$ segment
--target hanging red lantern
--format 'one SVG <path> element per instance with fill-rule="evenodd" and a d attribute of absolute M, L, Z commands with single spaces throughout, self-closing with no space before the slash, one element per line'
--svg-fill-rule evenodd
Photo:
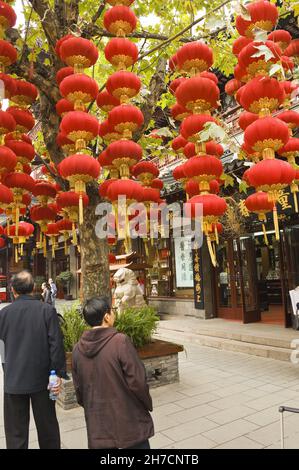
<path fill-rule="evenodd" d="M 99 127 L 99 134 L 102 139 L 108 143 L 113 142 L 111 141 L 119 140 L 122 136 L 120 133 L 115 130 L 114 126 L 111 125 L 108 120 L 106 120 L 101 123 Z"/>
<path fill-rule="evenodd" d="M 63 235 L 64 239 L 64 250 L 66 256 L 68 253 L 67 240 L 69 239 L 70 235 L 73 231 L 73 222 L 67 219 L 62 219 L 58 221 L 57 220 L 56 225 L 57 229 L 59 233 Z"/>
<path fill-rule="evenodd" d="M 9 148 L 7 146 L 1 145 L 0 148 L 0 174 L 7 173 L 14 171 L 15 167 L 17 163 L 17 158 L 15 153 Z"/>
<path fill-rule="evenodd" d="M 136 16 L 131 9 L 125 6 L 115 6 L 105 12 L 104 19 L 104 25 L 107 30 L 112 34 L 118 36 L 125 36 L 131 34 L 136 28 L 137 24 L 137 20 Z"/>
<path fill-rule="evenodd" d="M 178 154 L 183 152 L 184 150 L 184 148 L 188 142 L 185 138 L 180 135 L 173 139 L 171 145 L 173 150 Z"/>
<path fill-rule="evenodd" d="M 250 77 L 245 67 L 241 67 L 240 64 L 237 64 L 234 68 L 234 73 L 235 79 L 239 80 L 242 83 L 246 83 L 250 78 Z"/>
<path fill-rule="evenodd" d="M 106 90 L 98 94 L 97 99 L 97 104 L 102 110 L 106 112 L 110 112 L 113 108 L 120 105 L 120 100 L 116 98 L 109 93 Z"/>
<path fill-rule="evenodd" d="M 91 101 L 95 100 L 98 94 L 98 86 L 96 81 L 90 77 L 82 73 L 76 73 L 63 79 L 59 87 L 61 95 L 64 97 L 74 105 L 74 109 L 84 111 L 85 109 L 85 105 L 89 104 Z"/>
<path fill-rule="evenodd" d="M 69 112 L 74 111 L 74 107 L 73 103 L 72 103 L 66 99 L 60 99 L 56 104 L 56 111 L 58 115 L 62 117 Z"/>
<path fill-rule="evenodd" d="M 63 79 L 75 73 L 73 67 L 62 67 L 56 74 L 56 79 L 58 86 L 63 80 Z"/>
<path fill-rule="evenodd" d="M 184 77 L 179 77 L 181 78 L 177 78 L 170 83 L 169 87 L 169 91 L 174 95 L 178 87 L 188 79 Z"/>
<path fill-rule="evenodd" d="M 57 197 L 57 203 L 58 211 L 63 213 L 66 218 L 72 222 L 72 236 L 74 245 L 77 245 L 77 236 L 75 223 L 79 222 L 79 213 L 80 199 L 80 195 L 73 191 L 61 192 Z M 87 195 L 83 193 L 82 197 L 82 201 L 83 207 L 87 207 L 89 203 L 89 199 Z"/>
<path fill-rule="evenodd" d="M 22 107 L 26 107 L 32 105 L 33 102 L 37 99 L 38 93 L 37 88 L 33 84 L 28 82 L 24 80 L 15 80 L 15 88 L 14 93 L 11 94 L 10 99 L 12 101 L 18 106 Z"/>
<path fill-rule="evenodd" d="M 131 139 L 134 132 L 143 125 L 144 121 L 144 117 L 141 111 L 137 107 L 130 105 L 122 105 L 117 107 L 116 107 L 109 113 L 108 120 L 109 124 L 114 127 L 116 131 L 122 134 L 124 138 Z"/>
<path fill-rule="evenodd" d="M 266 118 L 261 118 L 254 122 L 246 128 L 244 135 L 244 141 L 248 147 L 252 149 L 256 152 L 262 153 L 264 158 L 274 158 L 275 155 L 275 151 L 277 151 L 286 144 L 289 138 L 289 133 L 287 125 L 282 121 L 276 118 L 270 117 L 264 117 Z"/>
<path fill-rule="evenodd" d="M 25 222 L 21 222 L 17 225 L 18 224 L 12 225 L 10 226 L 5 229 L 5 234 L 10 238 L 12 238 L 13 244 L 16 245 L 15 250 L 15 262 L 18 263 L 19 258 L 19 254 L 18 245 L 20 245 L 20 254 L 22 257 L 23 253 L 23 246 L 29 237 L 33 235 L 34 230 L 34 226 L 32 224 Z"/>
<path fill-rule="evenodd" d="M 74 142 L 72 140 L 68 139 L 65 133 L 59 132 L 56 139 L 57 146 L 62 148 L 64 154 L 68 155 L 69 154 L 74 152 L 75 150 Z"/>
<path fill-rule="evenodd" d="M 274 30 L 269 34 L 268 39 L 278 44 L 278 45 L 282 51 L 286 51 L 285 50 L 290 43 L 292 39 L 291 35 L 288 31 L 284 30 Z"/>
<path fill-rule="evenodd" d="M 14 119 L 16 123 L 15 131 L 22 133 L 26 133 L 30 131 L 34 126 L 35 124 L 35 120 L 30 111 L 21 108 L 15 107 L 11 107 L 7 108 L 7 113 L 9 113 Z M 7 131 L 12 133 L 12 130 Z"/>
<path fill-rule="evenodd" d="M 120 177 L 127 178 L 130 176 L 130 168 L 138 162 L 142 157 L 142 147 L 138 144 L 132 141 L 126 140 L 120 140 L 112 143 L 106 148 L 108 158 L 113 165 L 119 170 Z"/>
<path fill-rule="evenodd" d="M 295 111 L 291 110 L 287 110 L 277 115 L 277 118 L 281 120 L 287 124 L 289 129 L 290 129 L 290 133 L 299 126 L 299 113 L 298 113 Z"/>
<path fill-rule="evenodd" d="M 14 152 L 17 157 L 17 161 L 22 164 L 27 164 L 33 160 L 35 156 L 35 151 L 34 147 L 30 144 L 22 141 L 16 140 L 10 140 L 6 142 L 6 146 Z"/>
<path fill-rule="evenodd" d="M 108 199 L 107 192 L 110 184 L 114 181 L 116 181 L 116 179 L 111 178 L 104 181 L 104 182 L 99 185 L 99 193 L 100 197 L 104 199 Z"/>
<path fill-rule="evenodd" d="M 12 202 L 13 204 L 13 194 L 10 188 L 9 188 L 3 184 L 0 183 L 0 205 L 1 209 L 6 209 Z"/>
<path fill-rule="evenodd" d="M 65 115 L 62 120 L 60 125 L 60 129 L 71 141 L 76 142 L 76 149 L 85 148 L 87 143 L 97 137 L 99 129 L 99 125 L 98 120 L 94 117 L 84 112 L 80 111 L 73 111 Z"/>
<path fill-rule="evenodd" d="M 109 41 L 104 50 L 106 60 L 112 64 L 117 70 L 124 70 L 134 65 L 138 58 L 138 49 L 136 45 L 129 40 L 124 38 L 114 38 Z"/>
<path fill-rule="evenodd" d="M 52 252 L 52 258 L 55 258 L 55 249 L 57 246 L 57 238 L 59 237 L 59 233 L 57 225 L 57 223 L 49 223 L 45 232 L 45 235 L 49 238 L 51 242 Z"/>
<path fill-rule="evenodd" d="M 296 164 L 296 158 L 299 154 L 299 138 L 295 138 L 291 137 L 285 145 L 279 149 L 278 154 L 283 157 L 287 159 L 289 164 Z"/>
<path fill-rule="evenodd" d="M 242 84 L 239 80 L 235 79 L 232 79 L 228 81 L 225 86 L 225 93 L 231 96 L 234 96 L 235 94 L 239 89 L 242 85 Z"/>
<path fill-rule="evenodd" d="M 261 117 L 269 115 L 278 108 L 280 104 L 284 101 L 285 95 L 284 91 L 279 82 L 275 78 L 265 77 L 258 77 L 251 80 L 245 86 L 240 99 L 241 104 L 244 109 L 252 113 L 257 114 Z"/>
<path fill-rule="evenodd" d="M 75 73 L 80 73 L 86 68 L 93 66 L 97 62 L 98 58 L 98 51 L 95 45 L 90 41 L 84 38 L 80 37 L 71 37 L 64 40 L 60 46 L 59 51 L 61 59 L 69 66 L 73 67 Z"/>
<path fill-rule="evenodd" d="M 35 197 L 37 197 L 38 202 L 43 206 L 46 205 L 54 200 L 56 196 L 57 192 L 56 188 L 54 184 L 46 181 L 41 180 L 36 182 L 32 192 Z"/>
<path fill-rule="evenodd" d="M 248 4 L 245 6 L 250 16 L 250 20 L 245 19 L 241 16 L 236 16 L 236 27 L 240 35 L 250 37 L 250 38 L 254 36 L 254 29 L 258 28 L 267 31 L 271 31 L 275 26 L 278 20 L 278 11 L 277 7 L 273 4 L 266 0 L 262 0 Z"/>
<path fill-rule="evenodd" d="M 132 173 L 134 177 L 141 181 L 141 183 L 145 186 L 152 186 L 153 188 L 152 184 L 155 178 L 159 177 L 159 170 L 157 166 L 153 163 L 149 161 L 142 161 L 138 163 L 133 167 Z M 163 181 L 162 183 L 162 188 L 163 186 Z M 155 188 L 158 189 L 160 188 Z"/>
<path fill-rule="evenodd" d="M 243 48 L 247 46 L 247 45 L 253 41 L 251 40 L 253 39 L 242 36 L 238 38 L 233 42 L 232 50 L 233 54 L 237 57 Z"/>
<path fill-rule="evenodd" d="M 191 114 L 192 113 L 183 106 L 177 103 L 171 107 L 170 111 L 173 118 L 178 121 L 181 121 Z"/>
<path fill-rule="evenodd" d="M 186 176 L 184 169 L 185 167 L 185 163 L 175 167 L 172 172 L 174 179 L 178 181 L 182 184 L 184 190 L 188 180 L 188 179 Z"/>
<path fill-rule="evenodd" d="M 76 37 L 72 34 L 68 34 L 64 36 L 57 41 L 55 47 L 55 51 L 58 57 L 61 59 L 60 50 L 61 46 L 64 41 L 68 39 Z"/>
<path fill-rule="evenodd" d="M 184 165 L 184 173 L 187 178 L 191 178 L 198 182 L 200 191 L 209 191 L 210 187 L 209 182 L 215 179 L 220 177 L 223 171 L 223 166 L 221 162 L 217 157 L 209 155 L 201 155 L 200 157 L 196 156 L 189 159 Z"/>
<path fill-rule="evenodd" d="M 282 55 L 282 51 L 280 50 L 279 46 L 272 41 L 266 41 L 265 43 L 261 42 L 253 42 L 247 45 L 240 53 L 238 57 L 239 65 L 245 69 L 250 77 L 254 77 L 260 75 L 268 75 L 271 67 L 273 64 L 279 62 Z M 258 51 L 257 46 L 261 46 L 265 47 L 271 51 L 272 57 L 266 60 L 265 54 L 262 54 L 257 57 L 253 57 Z"/>
<path fill-rule="evenodd" d="M 156 179 L 153 179 L 151 183 L 151 187 L 158 189 L 161 191 L 163 188 L 164 184 L 162 180 L 158 178 L 154 178 Z"/>
<path fill-rule="evenodd" d="M 106 83 L 106 87 L 108 92 L 109 93 L 119 100 L 121 104 L 126 103 L 132 98 L 138 94 L 141 88 L 141 81 L 137 75 L 131 72 L 124 71 L 121 71 L 111 74 Z"/>
<path fill-rule="evenodd" d="M 258 115 L 250 112 L 245 111 L 241 113 L 238 120 L 238 123 L 241 129 L 245 131 L 245 130 L 247 127 L 258 119 Z"/>
<path fill-rule="evenodd" d="M 216 121 L 212 116 L 206 115 L 195 114 L 187 117 L 183 122 L 180 127 L 180 132 L 183 137 L 187 140 L 193 142 L 197 142 L 199 138 L 199 134 L 204 128 L 207 123 L 212 122 L 216 123 Z"/>
<path fill-rule="evenodd" d="M 1 135 L 6 134 L 15 130 L 16 126 L 16 122 L 13 116 L 9 113 L 5 111 L 0 110 L 0 133 Z"/>
<path fill-rule="evenodd" d="M 8 28 L 12 28 L 15 26 L 17 17 L 15 12 L 13 8 L 7 3 L 3 1 L 0 1 L 0 37 L 4 37 L 5 32 Z"/>
<path fill-rule="evenodd" d="M 112 6 L 117 6 L 121 5 L 125 6 L 129 6 L 135 1 L 133 0 L 107 0 L 107 4 L 108 3 Z"/>
<path fill-rule="evenodd" d="M 217 86 L 219 81 L 218 78 L 215 73 L 213 73 L 208 71 L 204 71 L 199 74 L 199 77 L 203 78 L 207 78 L 211 80 L 212 80 Z"/>
<path fill-rule="evenodd" d="M 292 40 L 288 46 L 284 51 L 284 55 L 289 57 L 293 57 L 295 59 L 296 63 L 298 62 L 299 50 L 299 39 L 294 39 L 296 40 Z"/>
<path fill-rule="evenodd" d="M 119 173 L 117 168 L 113 165 L 113 162 L 109 156 L 108 157 L 107 149 L 106 149 L 99 155 L 98 160 L 102 168 L 103 167 L 110 171 L 109 172 L 110 179 L 116 179 L 119 177 Z"/>
<path fill-rule="evenodd" d="M 9 75 L 8 75 L 4 73 L 0 72 L 0 81 L 3 82 L 3 87 L 2 94 L 4 91 L 4 96 L 6 99 L 10 99 L 10 98 L 15 92 L 16 87 L 15 83 L 15 79 Z"/>
<path fill-rule="evenodd" d="M 128 179 L 117 180 L 112 182 L 109 186 L 107 192 L 107 197 L 113 202 L 117 202 L 119 196 L 125 196 L 127 199 L 127 204 L 138 201 L 140 197 L 142 190 L 142 186 L 138 183 L 132 180 Z"/>
<path fill-rule="evenodd" d="M 176 91 L 175 95 L 178 102 L 187 109 L 197 114 L 204 113 L 207 111 L 211 111 L 218 107 L 219 94 L 219 90 L 216 84 L 212 80 L 205 78 L 197 77 L 193 77 L 181 84 Z"/>
<path fill-rule="evenodd" d="M 273 210 L 274 205 L 273 201 L 269 201 L 268 196 L 268 194 L 262 191 L 259 191 L 251 195 L 246 198 L 245 203 L 246 206 L 249 211 L 258 214 L 259 220 L 262 221 L 266 221 L 266 213 L 268 212 L 272 212 Z"/>
<path fill-rule="evenodd" d="M 48 223 L 56 219 L 56 212 L 51 208 L 47 206 L 34 205 L 30 210 L 30 217 L 34 222 L 38 223 L 40 227 L 42 232 L 46 232 Z"/>
<path fill-rule="evenodd" d="M 184 72 L 193 74 L 202 72 L 208 69 L 212 66 L 213 62 L 213 53 L 211 48 L 202 42 L 198 41 L 194 41 L 186 44 L 181 47 L 177 52 L 177 59 L 179 68 Z"/>
<path fill-rule="evenodd" d="M 4 72 L 6 67 L 7 67 L 11 65 L 16 62 L 18 53 L 15 47 L 11 45 L 8 41 L 0 39 L 0 59 L 1 71 Z"/>
<path fill-rule="evenodd" d="M 200 191 L 199 186 L 199 182 L 192 179 L 186 183 L 185 190 L 189 197 L 190 198 L 195 197 L 193 196 L 199 195 Z"/>

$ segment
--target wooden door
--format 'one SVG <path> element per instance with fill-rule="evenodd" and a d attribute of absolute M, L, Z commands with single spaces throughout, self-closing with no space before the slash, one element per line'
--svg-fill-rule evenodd
<path fill-rule="evenodd" d="M 243 317 L 243 323 L 249 323 L 261 321 L 261 313 L 259 304 L 258 289 L 258 281 L 256 257 L 255 241 L 253 236 L 241 237 L 237 242 L 239 256 L 238 256 L 240 267 L 239 265 L 241 279 L 242 293 Z"/>
<path fill-rule="evenodd" d="M 284 228 L 283 232 L 281 232 L 280 249 L 280 267 L 281 275 L 282 293 L 285 316 L 285 326 L 288 327 L 292 326 L 292 307 L 289 294 L 289 291 L 299 286 L 299 224 Z"/>

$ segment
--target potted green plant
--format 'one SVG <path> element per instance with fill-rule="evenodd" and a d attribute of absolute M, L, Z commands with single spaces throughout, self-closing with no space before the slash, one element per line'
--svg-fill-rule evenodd
<path fill-rule="evenodd" d="M 73 275 L 71 271 L 62 271 L 57 277 L 56 275 L 56 280 L 59 285 L 62 286 L 64 294 L 64 299 L 67 300 L 72 300 L 72 296 L 70 293 L 70 289 L 73 278 Z"/>
<path fill-rule="evenodd" d="M 63 336 L 64 346 L 66 352 L 67 366 L 67 370 L 71 372 L 72 355 L 72 351 L 74 346 L 78 342 L 82 335 L 85 330 L 89 328 L 84 319 L 80 310 L 80 306 L 79 302 L 75 302 L 70 306 L 63 308 L 62 315 L 61 328 Z"/>
<path fill-rule="evenodd" d="M 146 305 L 141 307 L 134 307 L 128 308 L 120 315 L 116 315 L 115 325 L 114 325 L 117 330 L 129 336 L 134 346 L 138 349 L 151 342 L 151 339 L 156 330 L 159 318 L 154 307 Z"/>
<path fill-rule="evenodd" d="M 41 287 L 42 285 L 46 280 L 44 276 L 35 276 L 34 281 L 35 286 L 34 287 L 36 292 L 40 292 L 41 291 Z"/>

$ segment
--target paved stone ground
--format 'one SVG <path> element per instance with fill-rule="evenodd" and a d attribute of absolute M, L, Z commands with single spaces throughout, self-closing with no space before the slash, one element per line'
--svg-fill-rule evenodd
<path fill-rule="evenodd" d="M 282 404 L 299 407 L 299 366 L 279 361 L 194 345 L 185 344 L 186 352 L 180 353 L 180 383 L 166 386 L 152 390 L 154 405 L 153 417 L 155 424 L 156 434 L 151 443 L 152 448 L 168 448 L 179 449 L 190 448 L 199 449 L 222 448 L 243 448 L 252 449 L 280 447 L 280 432 L 278 406 Z M 86 433 L 82 409 L 78 408 L 68 411 L 58 410 L 63 448 L 86 448 Z M 299 448 L 299 415 L 287 415 L 286 420 L 286 448 Z M 5 448 L 2 405 L 2 370 L 0 376 L 0 448 Z M 38 448 L 35 426 L 32 418 L 30 429 L 30 448 Z"/>

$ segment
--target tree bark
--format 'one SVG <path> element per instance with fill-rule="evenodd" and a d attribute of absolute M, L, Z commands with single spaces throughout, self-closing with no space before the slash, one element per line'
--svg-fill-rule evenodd
<path fill-rule="evenodd" d="M 83 285 L 83 300 L 87 300 L 95 295 L 104 296 L 111 298 L 110 281 L 109 263 L 108 259 L 109 249 L 106 239 L 102 240 L 96 236 L 95 229 L 97 221 L 97 217 L 95 213 L 97 204 L 100 202 L 96 185 L 90 185 L 89 192 L 89 199 L 90 199 L 88 207 L 84 208 L 84 220 L 83 224 L 80 228 L 81 256 L 81 276 L 84 280 Z"/>

